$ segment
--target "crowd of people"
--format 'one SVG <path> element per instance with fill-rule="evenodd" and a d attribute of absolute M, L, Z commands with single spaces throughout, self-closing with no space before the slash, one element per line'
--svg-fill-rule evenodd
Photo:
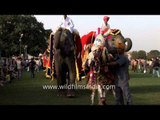
<path fill-rule="evenodd" d="M 133 59 L 130 61 L 131 69 L 132 70 L 135 72 L 145 73 L 149 73 L 152 74 L 153 77 L 160 77 L 160 58 L 156 57 L 153 58 L 149 60 L 141 59 Z"/>
<path fill-rule="evenodd" d="M 38 72 L 42 70 L 43 68 L 43 63 L 41 58 L 34 58 L 34 57 L 30 59 L 22 59 L 22 57 L 16 56 L 18 57 L 10 58 L 2 58 L 0 62 L 0 86 L 2 86 L 6 84 L 10 83 L 15 79 L 19 80 L 23 80 L 23 72 L 25 71 L 30 72 L 31 79 L 32 78 L 36 77 L 35 76 L 35 72 Z"/>

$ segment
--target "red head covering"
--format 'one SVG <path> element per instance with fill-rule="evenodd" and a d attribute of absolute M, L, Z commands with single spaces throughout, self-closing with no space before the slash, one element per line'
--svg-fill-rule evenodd
<path fill-rule="evenodd" d="M 105 16 L 104 15 L 103 20 L 106 22 L 108 22 L 110 18 L 111 17 Z"/>

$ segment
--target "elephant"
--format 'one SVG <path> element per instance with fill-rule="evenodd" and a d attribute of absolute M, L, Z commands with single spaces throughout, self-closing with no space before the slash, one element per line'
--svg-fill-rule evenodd
<path fill-rule="evenodd" d="M 106 44 L 107 50 L 108 48 L 109 53 L 114 54 L 118 52 L 121 52 L 121 50 L 125 52 L 128 52 L 132 47 L 132 40 L 129 38 L 124 38 L 120 30 L 118 29 L 113 29 L 112 31 L 106 39 L 107 39 Z"/>
<path fill-rule="evenodd" d="M 86 77 L 89 84 L 91 83 L 92 85 L 92 81 L 94 82 L 94 80 L 99 80 L 100 82 L 101 83 L 96 82 L 94 83 L 99 83 L 95 85 L 101 86 L 99 85 L 105 85 L 109 84 L 110 85 L 114 84 L 114 80 L 116 79 L 116 75 L 114 71 L 115 68 L 108 67 L 106 64 L 109 62 L 114 61 L 114 57 L 112 57 L 116 54 L 118 54 L 121 52 L 125 52 L 129 51 L 132 47 L 132 42 L 130 38 L 124 38 L 120 31 L 121 30 L 115 29 L 106 37 L 105 37 L 100 34 L 96 36 L 94 40 L 87 40 L 91 42 L 89 43 L 83 43 L 85 47 L 84 52 L 82 58 L 82 65 L 83 69 L 88 77 Z M 95 61 L 98 60 L 100 64 L 96 64 L 100 69 L 98 76 L 93 79 L 94 73 L 96 74 L 97 73 L 92 71 L 96 71 L 92 69 L 92 61 Z M 105 91 L 99 87 L 99 91 L 101 91 L 102 92 L 98 92 L 101 97 L 100 98 L 102 99 L 99 99 L 99 104 L 105 105 Z M 95 91 L 95 89 L 92 89 L 92 94 L 91 96 L 92 104 L 94 103 Z M 100 55 L 97 59 L 95 52 L 100 50 L 102 50 Z M 112 90 L 114 96 L 115 96 L 115 92 L 116 91 Z M 106 70 L 108 72 L 105 72 L 105 68 Z M 88 35 L 85 36 L 89 36 L 89 33 Z M 92 38 L 94 38 L 93 36 Z"/>
<path fill-rule="evenodd" d="M 73 97 L 75 96 L 75 92 L 74 88 L 68 89 L 67 88 L 67 87 L 62 89 L 62 85 L 63 87 L 67 84 L 68 85 L 75 85 L 76 73 L 75 56 L 75 45 L 70 46 L 68 45 L 72 43 L 67 44 L 69 40 L 73 42 L 74 40 L 73 34 L 69 31 L 70 30 L 60 28 L 60 29 L 57 30 L 54 35 L 54 42 L 53 46 L 54 50 L 54 54 L 55 66 L 56 74 L 58 89 L 58 95 L 67 95 L 69 97 Z M 68 82 L 67 80 L 68 78 Z"/>

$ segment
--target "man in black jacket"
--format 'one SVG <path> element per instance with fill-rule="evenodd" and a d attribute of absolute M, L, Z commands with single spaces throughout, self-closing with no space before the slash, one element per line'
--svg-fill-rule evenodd
<path fill-rule="evenodd" d="M 31 74 L 31 78 L 34 78 L 35 76 L 35 69 L 36 61 L 35 63 L 34 59 L 33 57 L 29 63 L 29 67 Z"/>

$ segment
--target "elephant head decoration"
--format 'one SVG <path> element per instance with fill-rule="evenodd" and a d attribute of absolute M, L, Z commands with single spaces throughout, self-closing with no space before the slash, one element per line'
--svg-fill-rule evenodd
<path fill-rule="evenodd" d="M 120 30 L 119 29 L 116 29 L 112 30 L 112 31 L 107 38 L 108 39 L 108 43 L 107 48 L 108 46 L 109 53 L 114 53 L 119 50 L 124 50 L 124 52 L 128 52 L 132 47 L 132 42 L 130 38 L 124 38 L 123 35 L 122 35 Z"/>

